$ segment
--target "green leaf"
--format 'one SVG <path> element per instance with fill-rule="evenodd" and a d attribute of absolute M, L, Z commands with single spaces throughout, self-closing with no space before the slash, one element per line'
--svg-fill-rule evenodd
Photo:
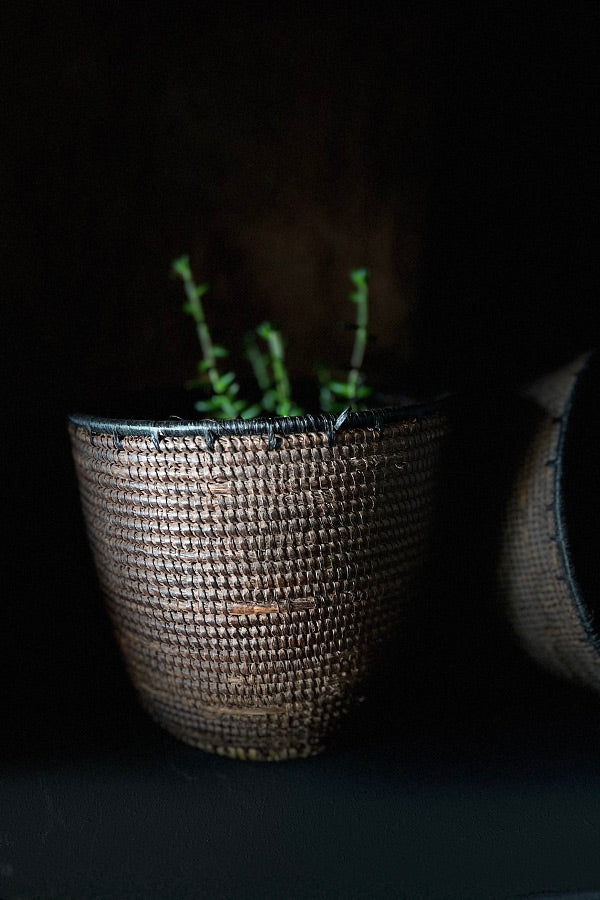
<path fill-rule="evenodd" d="M 350 385 L 345 382 L 333 381 L 328 382 L 328 387 L 333 394 L 339 397 L 351 398 L 354 394 L 354 390 Z"/>
<path fill-rule="evenodd" d="M 268 340 L 273 331 L 272 325 L 267 321 L 262 323 L 256 328 L 256 332 L 259 336 L 265 340 Z"/>
<path fill-rule="evenodd" d="M 190 264 L 190 259 L 188 255 L 183 255 L 172 262 L 172 269 L 173 273 L 184 280 L 191 280 L 192 276 Z"/>
<path fill-rule="evenodd" d="M 213 344 L 212 348 L 214 357 L 217 358 L 225 358 L 230 355 L 228 350 L 224 347 L 220 345 Z"/>
<path fill-rule="evenodd" d="M 243 419 L 250 419 L 259 416 L 262 411 L 260 405 L 254 404 L 241 411 L 241 415 Z"/>
<path fill-rule="evenodd" d="M 194 407 L 197 410 L 202 412 L 211 411 L 214 409 L 214 404 L 210 401 L 199 400 L 195 402 Z"/>
<path fill-rule="evenodd" d="M 358 287 L 362 287 L 366 286 L 369 276 L 369 270 L 366 268 L 358 268 L 350 271 L 350 277 L 353 283 Z"/>
<path fill-rule="evenodd" d="M 232 407 L 235 413 L 235 409 L 232 404 L 225 395 L 216 395 L 213 399 L 213 409 L 223 414 L 222 418 L 231 418 L 232 414 Z"/>
<path fill-rule="evenodd" d="M 265 392 L 262 399 L 262 405 L 265 410 L 270 411 L 274 411 L 277 399 L 277 396 L 275 391 L 271 389 Z"/>
<path fill-rule="evenodd" d="M 235 372 L 228 372 L 221 376 L 217 381 L 214 387 L 215 392 L 218 394 L 224 394 L 228 387 L 232 384 L 235 379 Z"/>

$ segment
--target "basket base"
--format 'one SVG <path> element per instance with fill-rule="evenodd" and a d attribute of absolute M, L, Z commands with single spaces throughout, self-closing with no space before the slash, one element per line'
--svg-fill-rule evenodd
<path fill-rule="evenodd" d="M 272 742 L 270 748 L 268 740 L 264 742 L 263 746 L 251 746 L 240 744 L 235 745 L 223 743 L 213 740 L 199 729 L 192 727 L 183 727 L 179 724 L 166 720 L 162 715 L 158 715 L 151 705 L 142 694 L 139 699 L 144 710 L 156 724 L 173 737 L 188 745 L 205 752 L 233 759 L 256 762 L 273 762 L 304 758 L 320 754 L 325 750 L 327 744 L 318 740 L 301 743 L 286 745 L 281 740 Z"/>
<path fill-rule="evenodd" d="M 324 752 L 325 746 L 277 748 L 269 752 L 256 748 L 249 748 L 230 746 L 219 746 L 205 742 L 187 735 L 176 734 L 170 731 L 173 736 L 190 746 L 208 753 L 233 759 L 254 762 L 277 762 L 310 757 Z"/>

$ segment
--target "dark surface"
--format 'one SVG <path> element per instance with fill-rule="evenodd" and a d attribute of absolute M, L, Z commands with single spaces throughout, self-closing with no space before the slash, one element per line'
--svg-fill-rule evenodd
<path fill-rule="evenodd" d="M 419 719 L 391 716 L 387 704 L 376 710 L 339 751 L 296 763 L 249 765 L 211 757 L 175 742 L 152 728 L 139 713 L 123 684 L 115 679 L 92 712 L 78 709 L 76 736 L 68 717 L 55 723 L 61 733 L 31 741 L 22 759 L 5 769 L 2 787 L 2 896 L 8 898 L 169 898 L 300 897 L 511 898 L 541 890 L 587 889 L 599 884 L 600 775 L 597 763 L 598 730 L 596 705 L 553 685 L 517 686 L 505 700 L 466 718 L 462 704 L 451 724 L 433 707 Z"/>
<path fill-rule="evenodd" d="M 520 656 L 494 604 L 493 581 L 499 498 L 514 460 L 503 451 L 508 433 L 515 452 L 523 435 L 512 428 L 501 391 L 598 343 L 595 145 L 597 15 L 593 5 L 437 15 L 425 4 L 397 4 L 387 13 L 350 4 L 343 16 L 308 9 L 294 21 L 276 4 L 200 4 L 195 20 L 162 3 L 116 6 L 66 3 L 4 5 L 3 110 L 8 112 L 1 183 L 8 238 L 3 266 L 5 517 L 0 640 L 0 896 L 5 900 L 176 898 L 514 898 L 529 894 L 600 889 L 600 708 L 597 698 L 546 677 Z M 411 650 L 392 661 L 388 683 L 375 687 L 338 747 L 320 757 L 292 763 L 254 765 L 213 758 L 176 742 L 149 722 L 138 706 L 112 642 L 83 532 L 65 425 L 69 411 L 140 418 L 186 413 L 171 399 L 195 360 L 196 348 L 166 275 L 171 257 L 192 247 L 215 285 L 221 333 L 230 335 L 273 311 L 300 325 L 313 313 L 317 331 L 307 333 L 311 350 L 334 319 L 327 288 L 341 291 L 380 207 L 399 220 L 389 243 L 390 278 L 413 317 L 409 338 L 395 332 L 377 357 L 394 393 L 409 377 L 431 389 L 458 387 L 470 395 L 448 463 L 429 580 L 407 629 Z M 324 277 L 290 295 L 265 292 L 252 276 L 263 257 L 259 239 L 245 257 L 242 238 L 273 206 L 280 211 L 268 245 L 284 275 L 296 282 L 311 265 Z M 346 199 L 353 186 L 370 201 L 347 212 Z M 308 356 L 303 345 L 294 357 L 301 376 Z M 410 251 L 423 238 L 423 257 Z"/>

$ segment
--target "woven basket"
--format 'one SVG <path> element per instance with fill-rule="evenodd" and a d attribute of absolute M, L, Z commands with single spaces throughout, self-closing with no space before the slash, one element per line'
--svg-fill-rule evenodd
<path fill-rule="evenodd" d="M 536 382 L 524 393 L 528 404 L 525 424 L 531 435 L 513 482 L 504 520 L 499 578 L 501 597 L 514 631 L 527 652 L 542 665 L 556 674 L 600 691 L 600 584 L 597 561 L 600 544 L 597 508 L 600 495 L 598 444 L 600 370 L 598 354 L 587 354 L 561 370 Z"/>
<path fill-rule="evenodd" d="M 393 645 L 408 605 L 414 603 L 418 575 L 425 560 L 436 495 L 442 445 L 450 425 L 443 406 L 378 410 L 344 415 L 224 422 L 138 422 L 70 416 L 69 427 L 83 510 L 97 571 L 122 653 L 142 703 L 155 720 L 180 739 L 207 751 L 255 761 L 310 755 L 322 749 L 356 699 L 376 659 Z"/>

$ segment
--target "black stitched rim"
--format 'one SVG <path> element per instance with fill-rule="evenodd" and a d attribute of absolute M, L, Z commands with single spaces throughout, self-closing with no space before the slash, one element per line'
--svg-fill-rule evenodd
<path fill-rule="evenodd" d="M 555 511 L 558 541 L 566 574 L 566 582 L 571 593 L 575 609 L 584 629 L 586 636 L 596 653 L 600 655 L 600 634 L 597 630 L 594 618 L 586 601 L 575 570 L 575 563 L 571 549 L 565 499 L 565 462 L 566 448 L 570 433 L 570 427 L 574 410 L 580 396 L 583 384 L 592 369 L 597 367 L 600 362 L 600 352 L 594 351 L 589 354 L 584 364 L 578 373 L 562 417 L 557 449 L 555 473 Z"/>
<path fill-rule="evenodd" d="M 335 444 L 338 431 L 360 428 L 373 428 L 381 432 L 388 425 L 416 419 L 420 421 L 444 410 L 452 398 L 448 395 L 430 403 L 408 406 L 384 407 L 355 412 L 347 409 L 339 415 L 326 413 L 289 417 L 276 416 L 229 420 L 187 420 L 171 419 L 154 421 L 96 417 L 84 414 L 72 414 L 67 418 L 71 425 L 84 428 L 91 434 L 110 434 L 119 448 L 124 437 L 150 437 L 158 450 L 161 440 L 168 437 L 204 437 L 210 450 L 214 447 L 214 443 L 219 437 L 268 435 L 270 446 L 281 435 L 324 432 L 330 443 Z"/>

